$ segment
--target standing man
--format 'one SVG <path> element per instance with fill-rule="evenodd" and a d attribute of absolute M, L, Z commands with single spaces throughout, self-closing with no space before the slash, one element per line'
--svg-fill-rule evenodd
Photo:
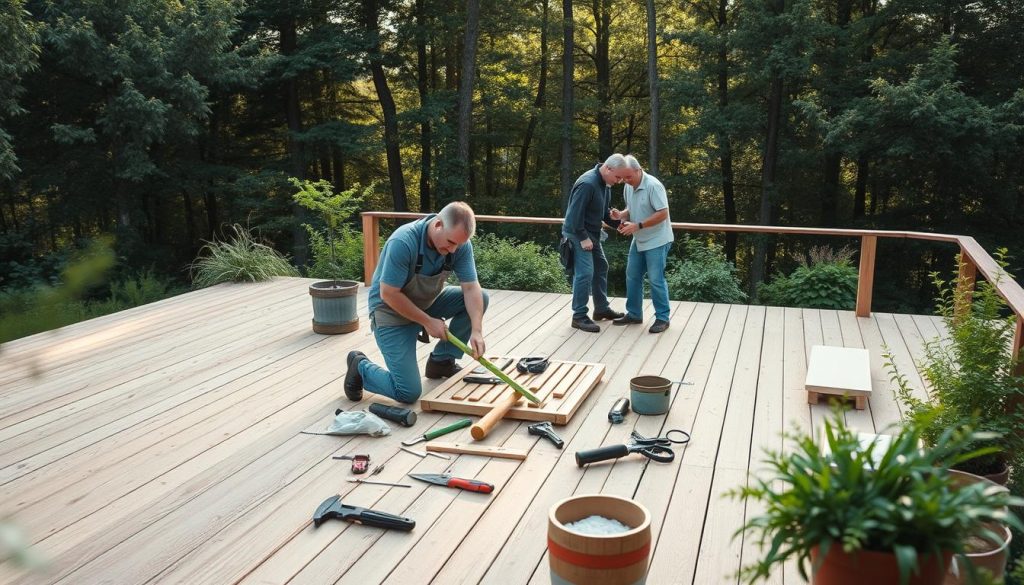
<path fill-rule="evenodd" d="M 670 222 L 666 190 L 659 180 L 643 171 L 637 159 L 630 154 L 625 157 L 628 170 L 623 176 L 625 181 L 624 194 L 627 208 L 623 210 L 611 209 L 609 215 L 614 219 L 623 220 L 618 229 L 620 234 L 633 236 L 628 256 L 626 274 L 627 294 L 626 315 L 613 321 L 614 325 L 643 324 L 642 306 L 644 285 L 643 279 L 646 272 L 650 285 L 652 301 L 655 309 L 655 321 L 649 329 L 650 333 L 661 333 L 669 327 L 670 311 L 668 289 L 665 274 L 667 259 L 674 237 Z"/>
<path fill-rule="evenodd" d="M 440 341 L 431 353 L 425 367 L 425 377 L 435 379 L 452 376 L 462 368 L 455 360 L 464 354 L 447 340 L 444 318 L 451 318 L 450 331 L 460 339 L 468 339 L 475 358 L 486 352 L 481 323 L 489 299 L 477 280 L 472 244 L 468 242 L 475 233 L 475 214 L 465 202 L 452 202 L 438 213 L 399 227 L 387 240 L 372 279 L 368 300 L 371 325 L 378 346 L 382 352 L 387 369 L 372 362 L 360 350 L 348 353 L 344 390 L 350 401 L 362 400 L 363 389 L 406 403 L 413 403 L 420 397 L 422 386 L 416 356 L 416 341 L 421 330 Z M 453 270 L 460 283 L 460 287 L 444 285 Z"/>
<path fill-rule="evenodd" d="M 572 242 L 574 254 L 574 273 L 572 299 L 572 327 L 589 332 L 601 332 L 595 321 L 620 318 L 624 315 L 611 309 L 607 296 L 607 280 L 608 264 L 601 245 L 602 239 L 607 237 L 602 228 L 602 220 L 615 228 L 619 223 L 609 216 L 611 199 L 610 186 L 619 182 L 623 178 L 618 175 L 626 171 L 626 162 L 623 155 L 617 153 L 610 156 L 603 164 L 599 164 L 579 177 L 576 181 L 569 197 L 562 232 L 563 237 Z M 594 301 L 593 321 L 587 316 L 588 300 L 592 292 Z"/>

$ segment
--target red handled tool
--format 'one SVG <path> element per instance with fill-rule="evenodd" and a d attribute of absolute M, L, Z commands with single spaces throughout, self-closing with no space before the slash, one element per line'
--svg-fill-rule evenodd
<path fill-rule="evenodd" d="M 412 478 L 431 483 L 448 487 L 483 493 L 492 493 L 494 489 L 494 485 L 489 483 L 474 480 L 459 478 L 455 478 L 450 474 L 407 474 Z"/>

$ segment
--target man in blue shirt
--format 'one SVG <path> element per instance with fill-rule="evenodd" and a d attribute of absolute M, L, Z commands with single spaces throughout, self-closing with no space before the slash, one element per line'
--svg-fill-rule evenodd
<path fill-rule="evenodd" d="M 406 403 L 414 403 L 423 390 L 416 359 L 416 339 L 421 330 L 441 340 L 430 354 L 425 369 L 425 377 L 434 379 L 452 376 L 462 369 L 456 359 L 464 354 L 447 340 L 445 318 L 453 318 L 448 329 L 460 340 L 468 339 L 475 358 L 486 351 L 481 322 L 489 300 L 477 279 L 471 239 L 475 232 L 475 214 L 465 202 L 447 204 L 439 213 L 399 227 L 387 240 L 372 278 L 368 299 L 371 326 L 378 346 L 382 352 L 387 369 L 372 362 L 360 351 L 351 351 L 347 358 L 348 371 L 344 383 L 345 396 L 354 401 L 362 400 L 363 389 Z M 452 271 L 460 281 L 460 287 L 444 285 Z"/>
<path fill-rule="evenodd" d="M 573 243 L 574 269 L 572 300 L 572 327 L 589 332 L 599 332 L 600 328 L 594 321 L 619 318 L 624 315 L 611 309 L 607 296 L 607 279 L 608 265 L 601 243 L 606 236 L 602 229 L 602 221 L 613 227 L 618 226 L 618 221 L 609 216 L 611 197 L 610 186 L 623 180 L 620 174 L 627 170 L 624 156 L 617 153 L 577 178 L 569 197 L 562 232 L 563 237 Z M 592 292 L 594 301 L 593 321 L 587 316 L 588 302 Z"/>
<path fill-rule="evenodd" d="M 660 333 L 668 329 L 670 316 L 668 289 L 665 274 L 668 253 L 674 239 L 669 213 L 666 189 L 659 180 L 644 171 L 635 157 L 628 154 L 625 158 L 628 169 L 623 175 L 625 181 L 624 194 L 627 208 L 620 211 L 614 208 L 608 213 L 611 217 L 622 221 L 618 229 L 619 233 L 633 236 L 627 260 L 626 278 L 627 290 L 626 315 L 613 321 L 613 325 L 643 324 L 642 306 L 645 272 L 650 284 L 651 296 L 655 311 L 655 321 L 649 329 L 650 333 Z"/>

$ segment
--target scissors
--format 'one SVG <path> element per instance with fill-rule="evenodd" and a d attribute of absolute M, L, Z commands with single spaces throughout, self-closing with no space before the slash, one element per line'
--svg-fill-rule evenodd
<path fill-rule="evenodd" d="M 581 467 L 587 464 L 612 459 L 616 459 L 632 453 L 639 453 L 655 462 L 668 463 L 674 460 L 674 454 L 673 445 L 680 445 L 688 443 L 690 439 L 689 433 L 678 429 L 672 429 L 665 433 L 665 436 L 649 438 L 639 434 L 634 430 L 631 434 L 631 444 L 613 445 L 585 451 L 580 451 L 575 454 L 577 465 Z"/>

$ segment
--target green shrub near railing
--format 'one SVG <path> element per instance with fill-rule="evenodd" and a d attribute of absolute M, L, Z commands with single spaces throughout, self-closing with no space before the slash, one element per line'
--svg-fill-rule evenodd
<path fill-rule="evenodd" d="M 734 265 L 726 259 L 722 247 L 715 243 L 688 236 L 684 236 L 680 244 L 682 251 L 682 258 L 670 258 L 666 273 L 670 299 L 700 302 L 729 303 L 743 303 L 747 298 L 740 285 Z"/>
<path fill-rule="evenodd" d="M 758 290 L 759 299 L 762 303 L 773 305 L 840 310 L 851 310 L 855 308 L 857 296 L 858 271 L 852 264 L 853 250 L 846 247 L 834 252 L 827 247 L 812 248 L 808 259 L 801 257 L 796 258 L 800 265 L 790 275 L 778 275 L 770 283 L 762 284 Z"/>
<path fill-rule="evenodd" d="M 493 234 L 482 234 L 472 240 L 479 282 L 485 288 L 495 289 L 566 293 L 571 291 L 566 280 L 557 252 L 533 242 L 523 242 L 510 238 L 501 238 Z"/>

